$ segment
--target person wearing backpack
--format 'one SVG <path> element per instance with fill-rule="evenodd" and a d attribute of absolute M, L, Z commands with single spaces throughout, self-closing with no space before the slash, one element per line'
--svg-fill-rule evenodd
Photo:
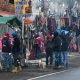
<path fill-rule="evenodd" d="M 52 44 L 52 40 L 51 36 L 48 36 L 46 41 L 45 46 L 46 50 L 45 48 L 46 54 L 46 66 L 48 66 L 49 64 L 49 60 L 50 62 L 50 64 L 51 66 L 53 62 L 53 53 Z M 50 56 L 50 60 L 49 59 Z"/>

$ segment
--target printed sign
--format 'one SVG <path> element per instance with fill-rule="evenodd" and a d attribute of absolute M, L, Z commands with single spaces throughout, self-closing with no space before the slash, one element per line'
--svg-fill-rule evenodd
<path fill-rule="evenodd" d="M 22 17 L 26 17 L 25 18 L 32 15 L 32 1 L 30 0 L 14 0 L 15 6 L 15 12 L 19 19 L 22 19 Z"/>

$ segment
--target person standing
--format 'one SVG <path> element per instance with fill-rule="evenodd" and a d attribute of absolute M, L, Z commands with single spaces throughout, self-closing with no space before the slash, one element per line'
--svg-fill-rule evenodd
<path fill-rule="evenodd" d="M 62 56 L 62 64 L 64 64 L 64 66 L 68 67 L 68 47 L 69 49 L 68 38 L 70 36 L 66 36 L 68 35 L 64 33 L 66 32 L 62 32 L 61 34 L 62 44 L 61 48 Z"/>
<path fill-rule="evenodd" d="M 58 68 L 61 63 L 61 45 L 62 41 L 58 33 L 59 32 L 54 32 L 54 37 L 52 41 L 53 43 L 53 52 L 55 56 L 55 68 Z"/>
<path fill-rule="evenodd" d="M 79 36 L 77 37 L 78 49 L 79 54 L 80 52 L 80 33 Z"/>
<path fill-rule="evenodd" d="M 49 64 L 49 60 L 50 62 L 50 64 L 51 66 L 53 62 L 53 54 L 52 43 L 52 39 L 50 35 L 49 37 L 48 35 L 47 40 L 45 44 L 46 51 L 45 49 L 46 53 L 46 66 L 48 66 Z M 49 58 L 49 56 L 50 57 L 50 61 Z"/>
<path fill-rule="evenodd" d="M 11 52 L 11 47 L 10 36 L 9 32 L 6 32 L 2 40 L 2 55 L 4 59 L 3 61 L 2 59 L 2 62 L 3 70 L 8 71 L 10 71 L 12 68 L 12 59 L 11 55 L 12 57 Z"/>
<path fill-rule="evenodd" d="M 20 59 L 20 39 L 18 37 L 16 32 L 14 32 L 13 34 L 12 32 L 13 40 L 12 52 L 14 60 L 14 66 L 15 68 L 11 71 L 14 72 L 18 72 L 18 70 L 21 70 Z"/>
<path fill-rule="evenodd" d="M 41 45 L 42 39 L 39 35 L 38 33 L 35 37 L 34 44 L 33 48 L 34 46 L 35 58 L 40 59 L 41 57 Z"/>
<path fill-rule="evenodd" d="M 9 36 L 10 36 L 9 32 L 6 32 L 2 40 L 2 52 L 5 52 L 10 53 L 11 51 L 11 44 Z"/>

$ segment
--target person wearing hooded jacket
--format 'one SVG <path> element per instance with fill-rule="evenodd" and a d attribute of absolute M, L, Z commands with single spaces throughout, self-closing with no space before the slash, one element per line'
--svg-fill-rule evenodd
<path fill-rule="evenodd" d="M 61 33 L 62 43 L 61 49 L 62 53 L 62 64 L 64 64 L 64 66 L 68 67 L 68 47 L 69 47 L 67 34 L 64 33 L 66 32 L 63 32 Z"/>
<path fill-rule="evenodd" d="M 53 52 L 55 56 L 55 68 L 58 68 L 61 63 L 61 45 L 62 41 L 60 36 L 59 36 L 58 32 L 54 32 L 54 36 L 52 41 L 53 43 Z"/>
<path fill-rule="evenodd" d="M 20 56 L 19 58 L 20 52 L 20 40 L 17 35 L 18 34 L 14 32 L 13 34 L 12 32 L 13 40 L 12 52 L 14 60 L 14 64 L 15 68 L 11 71 L 14 72 L 18 72 L 18 70 L 21 70 L 20 61 Z"/>

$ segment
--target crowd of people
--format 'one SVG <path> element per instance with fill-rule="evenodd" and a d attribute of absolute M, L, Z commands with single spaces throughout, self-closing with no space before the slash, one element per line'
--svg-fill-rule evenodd
<path fill-rule="evenodd" d="M 62 65 L 66 65 L 64 66 L 68 67 L 69 59 L 68 57 L 70 52 L 75 51 L 79 51 L 79 41 L 80 37 L 79 36 L 79 32 L 76 32 L 79 30 L 80 30 L 79 28 L 78 30 L 76 28 L 75 31 L 73 31 L 73 27 L 74 29 L 73 25 L 72 27 L 64 27 L 58 30 L 56 28 L 56 31 L 52 33 L 52 32 L 47 33 L 44 37 L 44 34 L 42 37 L 41 34 L 37 33 L 39 34 L 35 35 L 34 41 L 33 48 L 32 48 L 34 52 L 34 56 L 36 60 L 37 57 L 38 59 L 42 57 L 43 54 L 44 56 L 44 51 L 45 49 L 46 57 L 46 66 L 48 66 L 50 62 L 50 66 L 51 65 L 53 65 L 53 59 L 55 63 L 55 68 L 58 68 L 60 64 L 60 67 Z M 74 26 L 76 27 L 77 28 L 78 27 Z M 78 35 L 76 34 L 78 33 Z M 42 50 L 43 48 L 43 52 Z"/>
<path fill-rule="evenodd" d="M 33 49 L 34 59 L 41 59 L 44 55 L 46 58 L 46 66 L 48 66 L 49 65 L 49 61 L 50 61 L 50 65 L 52 65 L 53 63 L 53 57 L 55 61 L 55 68 L 57 68 L 60 66 L 58 65 L 65 64 L 67 65 L 68 63 L 68 52 L 69 40 L 68 42 L 69 38 L 69 34 L 65 34 L 65 32 L 62 32 L 60 36 L 58 32 L 54 32 L 53 34 L 47 34 L 45 38 L 45 40 L 42 34 L 36 34 L 34 39 L 32 49 Z M 12 42 L 10 38 L 11 37 L 9 33 L 10 32 L 6 32 L 2 40 L 2 55 L 4 59 L 3 59 L 1 63 L 2 65 L 2 69 L 5 71 L 17 72 L 21 70 L 22 70 L 21 65 L 21 42 L 19 37 L 18 37 L 16 32 L 12 33 Z M 32 54 L 29 55 L 32 55 L 33 56 Z"/>
<path fill-rule="evenodd" d="M 43 34 L 42 32 L 35 33 L 34 31 L 34 34 L 31 34 L 31 37 L 29 41 L 32 41 L 30 42 L 32 43 L 28 42 L 33 45 L 32 46 L 29 50 L 30 51 L 30 55 L 28 55 L 29 58 L 27 59 L 42 59 L 40 58 L 45 57 L 46 59 L 46 66 L 51 65 L 53 65 L 54 62 L 55 64 L 54 63 L 55 68 L 57 68 L 62 65 L 66 66 L 67 68 L 68 66 L 69 60 L 68 55 L 71 47 L 72 46 L 70 45 L 74 43 L 75 45 L 75 42 L 73 39 L 76 38 L 77 44 L 76 44 L 78 47 L 80 53 L 80 33 L 77 37 L 74 33 L 76 33 L 70 29 L 63 29 L 67 27 L 65 27 L 63 28 L 58 30 L 58 27 L 55 32 L 49 32 L 44 35 Z M 16 32 L 12 33 L 13 34 L 10 36 L 11 35 L 7 32 L 6 32 L 2 40 L 2 54 L 4 58 L 4 60 L 2 60 L 2 64 L 3 70 L 8 71 L 17 72 L 22 69 L 21 66 L 22 68 L 21 63 L 21 49 L 22 51 L 21 43 L 20 39 Z M 10 38 L 12 36 L 12 42 Z M 74 45 L 72 45 L 73 47 L 77 47 Z M 67 28 L 69 28 L 68 26 Z M 25 45 L 27 45 L 26 43 Z M 25 47 L 24 49 L 26 49 Z M 25 55 L 26 57 L 26 54 Z"/>
<path fill-rule="evenodd" d="M 68 64 L 68 53 L 69 49 L 68 51 L 69 47 L 69 43 L 70 45 L 69 41 L 70 37 L 69 34 L 65 34 L 65 32 L 62 32 L 60 36 L 58 33 L 59 32 L 54 32 L 53 37 L 54 38 L 48 37 L 47 36 L 46 46 L 45 44 L 46 50 L 46 65 L 48 65 L 49 63 L 49 58 L 50 56 L 50 65 L 54 64 L 53 63 L 53 59 L 54 57 L 55 67 L 56 68 L 58 68 L 60 64 L 61 65 L 65 65 L 67 68 Z"/>

